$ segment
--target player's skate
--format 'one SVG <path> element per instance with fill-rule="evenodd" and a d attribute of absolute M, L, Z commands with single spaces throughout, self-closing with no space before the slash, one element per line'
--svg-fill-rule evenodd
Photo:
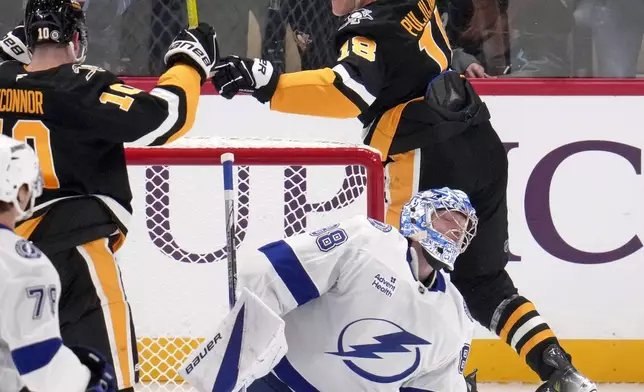
<path fill-rule="evenodd" d="M 543 358 L 546 363 L 557 370 L 551 375 L 550 379 L 540 386 L 537 392 L 597 392 L 597 387 L 593 382 L 583 375 L 573 366 L 560 347 L 556 345 L 551 345 L 544 351 Z"/>

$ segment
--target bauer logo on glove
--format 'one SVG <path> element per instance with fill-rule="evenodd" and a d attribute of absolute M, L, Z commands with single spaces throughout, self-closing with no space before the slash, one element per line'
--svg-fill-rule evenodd
<path fill-rule="evenodd" d="M 176 49 L 182 50 L 186 50 L 190 52 L 206 66 L 212 65 L 212 61 L 208 56 L 202 49 L 201 45 L 188 41 L 176 41 L 170 46 L 169 51 L 178 50 Z"/>
<path fill-rule="evenodd" d="M 178 63 L 188 65 L 192 67 L 199 72 L 201 76 L 202 84 L 209 78 L 213 76 L 213 66 L 218 60 L 218 48 L 215 31 L 209 24 L 201 23 L 198 28 L 184 30 L 179 33 L 170 46 L 164 58 L 166 65 L 170 68 Z"/>

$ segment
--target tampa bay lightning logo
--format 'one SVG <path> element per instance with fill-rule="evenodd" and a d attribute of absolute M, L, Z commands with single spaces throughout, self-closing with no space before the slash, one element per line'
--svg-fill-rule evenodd
<path fill-rule="evenodd" d="M 406 331 L 396 324 L 388 320 L 373 318 L 365 318 L 354 321 L 346 326 L 338 336 L 338 352 L 326 352 L 330 354 L 343 358 L 343 362 L 356 374 L 372 382 L 379 383 L 391 383 L 403 380 L 415 372 L 421 361 L 420 346 L 432 344 L 431 343 Z"/>
<path fill-rule="evenodd" d="M 22 239 L 16 242 L 15 248 L 16 252 L 21 256 L 25 258 L 31 259 L 35 259 L 41 257 L 42 253 L 34 244 L 27 240 Z"/>

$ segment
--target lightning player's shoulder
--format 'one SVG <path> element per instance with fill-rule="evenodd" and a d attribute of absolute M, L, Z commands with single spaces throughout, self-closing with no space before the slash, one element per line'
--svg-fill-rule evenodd
<path fill-rule="evenodd" d="M 20 276 L 41 275 L 50 275 L 55 278 L 56 274 L 54 267 L 44 254 L 31 242 L 17 235 L 10 230 L 1 227 L 0 232 L 0 264 L 4 272 L 2 277 L 6 279 Z"/>
<path fill-rule="evenodd" d="M 347 233 L 354 237 L 361 239 L 361 242 L 370 242 L 375 239 L 386 237 L 395 237 L 400 235 L 394 227 L 363 215 L 358 215 L 344 221 L 340 225 Z"/>

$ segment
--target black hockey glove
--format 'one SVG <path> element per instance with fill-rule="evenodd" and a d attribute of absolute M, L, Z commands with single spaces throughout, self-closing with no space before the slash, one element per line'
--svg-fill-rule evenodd
<path fill-rule="evenodd" d="M 205 23 L 200 23 L 198 27 L 194 29 L 185 29 L 180 32 L 174 40 L 165 56 L 164 61 L 168 68 L 173 66 L 178 63 L 185 64 L 193 67 L 201 74 L 202 84 L 209 78 L 213 76 L 213 67 L 219 60 L 219 51 L 216 36 L 216 32 L 213 27 Z"/>
<path fill-rule="evenodd" d="M 31 53 L 26 44 L 26 33 L 23 25 L 21 24 L 13 30 L 0 39 L 0 60 L 3 61 L 15 60 L 27 65 L 31 63 Z"/>
<path fill-rule="evenodd" d="M 87 367 L 91 373 L 90 381 L 87 388 L 87 392 L 116 392 L 116 382 L 112 365 L 106 361 L 102 355 L 91 349 L 79 346 L 71 347 L 70 348 L 79 359 L 81 363 Z"/>
<path fill-rule="evenodd" d="M 241 58 L 237 56 L 231 56 L 221 60 L 221 62 L 214 67 L 216 72 L 212 80 L 215 87 L 224 98 L 231 99 L 240 92 L 251 93 L 260 103 L 265 103 L 271 100 L 276 90 L 280 74 L 268 60 Z"/>

